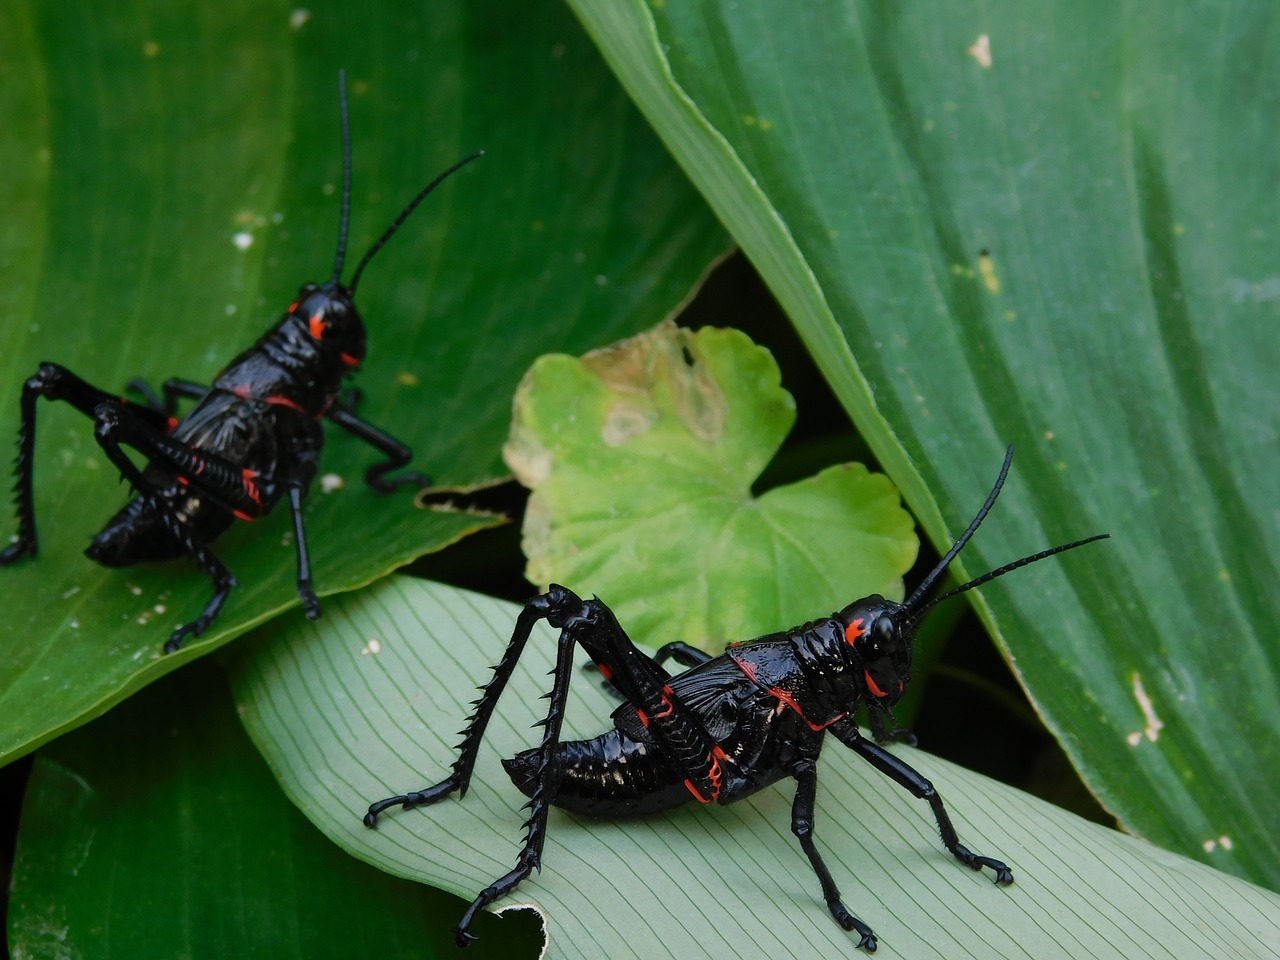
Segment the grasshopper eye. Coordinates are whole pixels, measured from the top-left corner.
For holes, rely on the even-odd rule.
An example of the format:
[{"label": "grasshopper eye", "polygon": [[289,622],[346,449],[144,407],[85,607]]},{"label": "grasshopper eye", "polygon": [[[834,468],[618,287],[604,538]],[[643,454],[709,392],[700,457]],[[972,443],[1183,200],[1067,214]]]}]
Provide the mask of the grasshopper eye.
[{"label": "grasshopper eye", "polygon": [[899,636],[897,625],[891,616],[881,616],[874,624],[871,633],[871,644],[873,651],[879,654],[886,654],[897,648]]}]

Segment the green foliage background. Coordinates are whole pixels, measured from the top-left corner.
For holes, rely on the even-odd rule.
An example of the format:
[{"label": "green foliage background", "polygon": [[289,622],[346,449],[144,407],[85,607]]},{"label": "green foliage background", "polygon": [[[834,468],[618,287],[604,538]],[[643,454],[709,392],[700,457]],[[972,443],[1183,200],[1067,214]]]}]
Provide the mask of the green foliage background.
[{"label": "green foliage background", "polygon": [[[583,352],[648,327],[677,307],[728,243],[717,217],[768,283],[825,380],[936,545],[947,543],[981,500],[1006,442],[1018,444],[1015,472],[997,514],[961,561],[969,576],[1048,544],[1103,530],[1115,538],[1080,562],[1049,564],[985,588],[977,606],[1036,707],[1094,793],[1134,833],[1274,889],[1280,881],[1272,814],[1280,797],[1280,714],[1276,440],[1277,162],[1272,136],[1280,85],[1273,49],[1280,22],[1271,4],[1012,3],[926,7],[877,2],[814,4],[585,0],[559,5],[405,1],[354,10],[335,4],[118,4],[92,9],[25,0],[0,11],[0,284],[0,392],[13,397],[40,359],[59,360],[103,387],[173,375],[206,379],[273,319],[301,282],[327,273],[336,218],[336,68],[351,78],[356,165],[352,251],[360,252],[423,181],[475,147],[488,155],[435,195],[370,270],[360,294],[371,335],[364,413],[404,438],[442,483],[467,487],[497,480],[515,384],[538,355]],[[46,404],[37,466],[43,557],[0,575],[0,752],[10,761],[105,711],[156,679],[256,625],[265,627],[239,657],[271,648],[294,595],[284,516],[232,532],[218,546],[243,583],[207,645],[161,661],[159,643],[208,594],[205,582],[176,568],[102,571],[78,555],[86,538],[123,498],[79,416]],[[351,590],[491,522],[376,496],[355,482],[369,451],[334,436],[324,466],[350,481],[334,495],[312,495],[309,519],[322,594]],[[32,811],[61,808],[91,824],[89,807],[52,805],[69,782],[101,792],[87,763],[114,755],[109,717],[39,759],[23,821],[25,861],[78,865],[71,834]],[[39,956],[61,935],[94,929],[91,915],[49,915],[67,880],[56,871],[16,886],[9,930],[14,955]],[[177,791],[172,837],[208,838],[174,766],[140,766],[119,836],[141,835],[154,820],[145,801]],[[129,708],[139,730],[175,737],[174,701],[226,718],[227,703],[173,686]],[[316,867],[292,872],[298,894],[274,906],[301,931],[340,893],[306,886]],[[200,852],[201,883],[173,894],[189,905],[244,869],[244,851]],[[219,925],[185,924],[161,952],[219,956]],[[1234,944],[1240,954],[1276,955],[1272,933]],[[279,802],[265,778],[244,797],[245,810]],[[281,936],[278,952],[317,956],[309,938]],[[424,908],[443,931],[459,906],[451,900]],[[1275,902],[1262,897],[1258,917],[1251,930],[1274,930]],[[0,438],[17,433],[14,400],[0,411]],[[297,824],[298,843],[327,843]],[[119,862],[148,851],[122,843]]]}]

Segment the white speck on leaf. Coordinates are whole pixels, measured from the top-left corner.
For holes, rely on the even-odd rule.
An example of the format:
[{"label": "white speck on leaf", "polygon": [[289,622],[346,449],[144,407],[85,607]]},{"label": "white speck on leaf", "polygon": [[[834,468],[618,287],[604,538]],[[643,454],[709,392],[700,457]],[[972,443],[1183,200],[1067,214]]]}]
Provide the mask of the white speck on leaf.
[{"label": "white speck on leaf", "polygon": [[982,33],[967,50],[968,54],[972,57],[985,69],[989,69],[992,65],[992,59],[990,47],[990,40],[988,35]]},{"label": "white speck on leaf", "polygon": [[1131,677],[1134,695],[1143,714],[1146,726],[1143,730],[1130,733],[1126,739],[1130,746],[1137,746],[1144,735],[1149,742],[1155,742],[1164,725],[1156,713],[1153,702],[1146,692],[1139,675],[1135,671]]},{"label": "white speck on leaf", "polygon": [[1001,288],[994,261],[989,252],[984,250],[979,257],[979,271],[985,286],[993,295],[999,295]]}]

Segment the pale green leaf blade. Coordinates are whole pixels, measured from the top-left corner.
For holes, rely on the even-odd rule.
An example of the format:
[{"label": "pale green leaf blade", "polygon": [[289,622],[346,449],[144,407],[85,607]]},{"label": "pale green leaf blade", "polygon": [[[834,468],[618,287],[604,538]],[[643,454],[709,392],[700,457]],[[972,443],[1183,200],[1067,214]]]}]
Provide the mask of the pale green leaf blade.
[{"label": "pale green leaf blade", "polygon": [[[424,810],[390,811],[373,831],[360,823],[368,801],[430,785],[449,772],[458,730],[510,633],[518,607],[440,585],[394,577],[335,602],[336,614],[319,626],[294,617],[283,634],[258,639],[235,673],[235,691],[247,728],[291,797],[322,830],[351,853],[398,875],[418,878],[469,898],[513,866],[522,836],[523,797],[507,779],[498,760],[534,743],[554,649],[552,631],[537,628],[491,724],[469,793]],[[1005,857],[1015,870],[1016,884],[1004,889],[959,865],[942,850],[928,809],[833,743],[823,756],[815,833],[847,902],[880,935],[883,952],[899,956],[1156,958],[1190,956],[1280,957],[1280,896],[1100,826],[918,751],[894,748],[939,786],[964,841],[977,851]],[[590,821],[552,811],[543,867],[499,909],[529,904],[546,917],[550,958],[734,956],[853,956],[853,944],[825,911],[814,876],[789,829],[791,791],[785,783],[727,808],[687,806],[668,816],[613,822]],[[585,675],[571,691],[566,736],[602,733],[615,703]]]}]

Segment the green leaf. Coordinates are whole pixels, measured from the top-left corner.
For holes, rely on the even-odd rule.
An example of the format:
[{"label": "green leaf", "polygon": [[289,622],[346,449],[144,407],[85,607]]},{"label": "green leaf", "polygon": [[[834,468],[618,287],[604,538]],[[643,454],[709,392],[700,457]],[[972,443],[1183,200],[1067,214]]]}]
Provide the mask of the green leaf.
[{"label": "green leaf", "polygon": [[654,645],[678,639],[718,651],[729,641],[756,636],[843,606],[851,597],[877,593],[901,596],[901,575],[912,565],[917,549],[912,523],[886,479],[857,464],[844,464],[754,498],[750,487],[794,423],[794,405],[771,355],[738,331],[707,328],[695,333],[669,323],[579,359],[562,355],[542,356],[529,371],[517,392],[511,438],[503,453],[518,479],[532,490],[522,536],[529,580],[544,587],[554,581],[608,598],[636,640]]},{"label": "green leaf", "polygon": [[[365,393],[361,414],[405,441],[440,484],[469,487],[505,476],[500,457],[515,385],[534,358],[546,350],[584,350],[638,330],[683,298],[727,241],[612,79],[580,29],[559,6],[463,2],[356,7],[329,0],[303,7],[239,0],[221,4],[125,2],[78,10],[47,0],[17,0],[0,10],[0,208],[0,281],[7,299],[0,325],[0,445],[17,438],[19,385],[47,358],[112,391],[139,375],[155,385],[172,376],[206,381],[278,318],[303,282],[329,276],[336,241],[341,173],[336,71],[346,66],[355,164],[349,266],[366,251],[414,193],[445,167],[479,147],[488,154],[440,186],[371,265],[360,284],[360,305],[369,330],[370,356],[356,382]],[[149,681],[298,603],[288,510],[229,532],[215,547],[240,581],[215,627],[186,653],[161,660],[160,647],[174,627],[200,611],[211,593],[209,581],[187,561],[108,571],[80,555],[87,539],[125,502],[126,493],[94,442],[91,422],[65,404],[40,403],[35,499],[42,555],[0,571],[0,763],[107,709]],[[377,494],[360,480],[377,455],[354,438],[330,429],[320,471],[345,481],[340,490],[313,489],[306,508],[316,585],[323,596],[353,588],[493,522],[492,518],[415,509],[411,493]],[[0,538],[15,530],[5,507]]]},{"label": "green leaf", "polygon": [[[280,634],[260,635],[241,655],[233,680],[242,719],[290,796],[317,826],[348,851],[390,872],[428,882],[468,898],[513,867],[523,836],[523,798],[497,762],[538,739],[527,725],[542,715],[555,634],[539,625],[491,722],[470,790],[428,809],[385,813],[376,832],[360,824],[369,801],[430,785],[450,772],[458,731],[514,624],[517,606],[435,584],[393,576],[366,590],[336,599],[334,616],[316,625],[294,615]],[[876,930],[885,949],[901,956],[995,957],[1280,956],[1280,896],[1076,817],[1041,801],[915,750],[894,748],[938,785],[964,842],[984,854],[1003,856],[1015,869],[1015,885],[1003,889],[959,865],[941,848],[929,809],[834,743],[822,758],[815,834],[848,905]],[[729,807],[688,805],[670,815],[613,822],[583,820],[553,809],[541,870],[497,908],[531,906],[543,914],[550,939],[547,957],[852,956],[853,944],[826,912],[815,876],[789,829],[792,790],[785,783]],[[615,703],[585,675],[571,691],[566,737],[602,733]]]},{"label": "green leaf", "polygon": [[[24,807],[9,907],[9,943],[14,958],[133,958],[149,956],[215,958],[269,955],[274,958],[452,957],[455,951],[445,922],[464,905],[444,893],[396,879],[345,855],[318,833],[283,796],[235,718],[221,671],[201,665],[164,680],[106,718],[44,750],[36,760]],[[535,956],[540,933],[527,923],[525,956]],[[488,923],[488,931],[512,937],[514,924]]]},{"label": "green leaf", "polygon": [[1019,450],[1003,500],[960,562],[966,576],[1075,536],[1110,531],[1113,541],[986,586],[980,606],[1044,717],[1100,799],[1135,833],[1274,887],[1280,886],[1280,842],[1272,813],[1280,807],[1280,535],[1274,385],[1280,350],[1275,328],[1280,162],[1272,143],[1280,64],[1270,53],[1280,32],[1280,11],[1269,2],[1187,6],[1155,19],[1103,1],[944,6],[861,3],[803,8],[754,0],[692,4],[570,0],[621,80],[783,304],[840,399],[938,547],[946,545],[977,507],[1008,441]]}]

